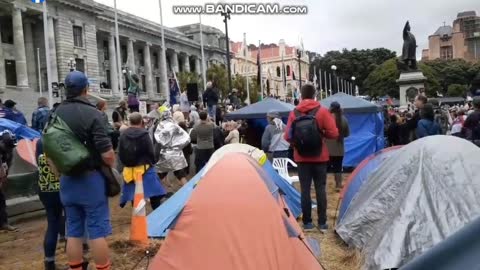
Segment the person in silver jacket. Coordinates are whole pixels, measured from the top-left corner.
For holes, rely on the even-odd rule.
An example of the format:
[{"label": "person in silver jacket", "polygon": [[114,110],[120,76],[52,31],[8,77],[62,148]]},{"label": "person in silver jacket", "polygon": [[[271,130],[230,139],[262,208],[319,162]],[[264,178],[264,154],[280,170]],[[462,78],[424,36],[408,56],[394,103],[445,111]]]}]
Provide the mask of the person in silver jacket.
[{"label": "person in silver jacket", "polygon": [[168,172],[173,172],[176,177],[181,183],[183,185],[187,183],[186,174],[184,168],[187,168],[187,162],[182,150],[190,143],[190,138],[187,132],[184,131],[173,119],[171,112],[169,110],[162,112],[161,119],[154,132],[154,137],[155,141],[158,145],[154,147],[154,151],[158,151],[158,161],[156,165],[157,171],[161,179],[166,180],[164,179],[168,174]]}]

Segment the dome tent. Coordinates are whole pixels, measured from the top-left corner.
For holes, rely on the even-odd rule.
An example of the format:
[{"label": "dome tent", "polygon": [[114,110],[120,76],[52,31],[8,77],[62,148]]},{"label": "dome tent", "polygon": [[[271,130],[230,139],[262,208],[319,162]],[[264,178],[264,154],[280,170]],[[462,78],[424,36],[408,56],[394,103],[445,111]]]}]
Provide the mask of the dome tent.
[{"label": "dome tent", "polygon": [[181,270],[186,269],[235,270],[258,269],[293,270],[297,269],[314,270],[322,270],[321,266],[314,255],[294,217],[286,212],[282,193],[275,189],[273,183],[268,184],[269,180],[256,161],[245,154],[237,153],[229,153],[210,168],[199,183],[178,219],[150,265],[149,269]]},{"label": "dome tent", "polygon": [[359,249],[365,254],[365,269],[383,269],[400,267],[451,235],[466,224],[480,216],[480,170],[480,149],[464,139],[448,136],[431,136],[416,141],[399,149],[382,163],[378,169],[370,175],[357,192],[336,227],[336,232],[346,243]]},{"label": "dome tent", "polygon": [[350,136],[345,139],[345,154],[343,164],[346,167],[352,167],[356,166],[364,159],[370,155],[384,148],[384,116],[382,112],[382,107],[371,103],[363,99],[343,93],[338,93],[320,101],[321,105],[328,109],[331,103],[335,101],[340,104],[346,118],[347,118],[350,130]]}]

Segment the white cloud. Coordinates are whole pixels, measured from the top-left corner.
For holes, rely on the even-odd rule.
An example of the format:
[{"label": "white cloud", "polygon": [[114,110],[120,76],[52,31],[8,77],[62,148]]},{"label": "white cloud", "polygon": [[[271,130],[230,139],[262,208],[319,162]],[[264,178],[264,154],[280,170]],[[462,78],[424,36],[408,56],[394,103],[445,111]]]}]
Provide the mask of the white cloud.
[{"label": "white cloud", "polygon": [[[480,13],[478,0],[457,0],[453,1],[441,0],[335,0],[276,0],[282,5],[307,5],[310,13],[306,15],[232,15],[229,24],[229,32],[231,40],[240,42],[243,38],[243,33],[247,33],[247,42],[256,44],[260,40],[265,43],[276,43],[281,39],[294,46],[298,44],[299,36],[303,37],[304,47],[309,50],[324,53],[329,50],[339,50],[343,48],[368,48],[383,47],[400,52],[402,44],[402,29],[406,20],[410,20],[412,27],[412,32],[416,35],[419,53],[427,46],[428,36],[445,22],[451,24],[458,12],[477,9]],[[217,1],[191,0],[163,0],[162,5],[165,25],[171,27],[199,22],[199,15],[174,15],[172,9],[173,5],[202,5],[206,2],[215,2]],[[118,9],[159,23],[159,15],[158,0],[143,0],[139,1],[125,0],[117,0]],[[201,17],[203,23],[216,27],[224,31],[223,18],[219,15],[206,15]],[[113,6],[113,0],[94,0],[107,5]],[[224,2],[260,2],[252,0],[231,1]],[[272,1],[261,1],[266,3]]]}]

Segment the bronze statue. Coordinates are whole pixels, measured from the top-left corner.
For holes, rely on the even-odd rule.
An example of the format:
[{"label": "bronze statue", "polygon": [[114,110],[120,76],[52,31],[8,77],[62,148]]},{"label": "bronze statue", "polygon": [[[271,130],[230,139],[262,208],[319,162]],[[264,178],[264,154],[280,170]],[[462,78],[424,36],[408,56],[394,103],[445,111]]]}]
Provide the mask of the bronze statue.
[{"label": "bronze statue", "polygon": [[403,33],[403,38],[404,42],[403,45],[402,56],[401,58],[405,65],[411,70],[417,70],[416,51],[417,46],[415,37],[411,32],[409,21],[407,21],[404,28]]}]

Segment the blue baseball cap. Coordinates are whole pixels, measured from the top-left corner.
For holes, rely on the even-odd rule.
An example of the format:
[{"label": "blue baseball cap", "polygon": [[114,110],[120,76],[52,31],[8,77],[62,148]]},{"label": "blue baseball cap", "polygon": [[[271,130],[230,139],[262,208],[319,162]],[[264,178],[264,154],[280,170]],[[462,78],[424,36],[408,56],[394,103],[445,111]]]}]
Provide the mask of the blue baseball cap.
[{"label": "blue baseball cap", "polygon": [[66,93],[67,97],[75,97],[79,96],[84,89],[89,85],[88,79],[84,73],[79,71],[72,71],[67,75],[65,79],[65,83]]}]

